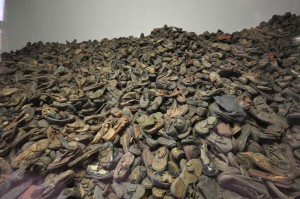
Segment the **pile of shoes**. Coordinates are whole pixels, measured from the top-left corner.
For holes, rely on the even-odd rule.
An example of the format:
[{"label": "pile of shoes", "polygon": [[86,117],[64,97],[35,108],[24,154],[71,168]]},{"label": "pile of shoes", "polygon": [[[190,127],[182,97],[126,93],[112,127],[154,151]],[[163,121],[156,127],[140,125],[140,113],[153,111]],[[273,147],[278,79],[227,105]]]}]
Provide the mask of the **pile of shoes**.
[{"label": "pile of shoes", "polygon": [[262,22],[259,26],[228,34],[222,32],[197,34],[174,27],[165,26],[153,30],[149,36],[115,38],[110,40],[57,43],[28,43],[23,49],[1,55],[0,82],[0,198],[40,198],[45,199],[88,198],[221,198],[300,198],[300,48],[295,39],[300,33],[300,17],[290,13],[281,16],[275,15],[267,22]]}]

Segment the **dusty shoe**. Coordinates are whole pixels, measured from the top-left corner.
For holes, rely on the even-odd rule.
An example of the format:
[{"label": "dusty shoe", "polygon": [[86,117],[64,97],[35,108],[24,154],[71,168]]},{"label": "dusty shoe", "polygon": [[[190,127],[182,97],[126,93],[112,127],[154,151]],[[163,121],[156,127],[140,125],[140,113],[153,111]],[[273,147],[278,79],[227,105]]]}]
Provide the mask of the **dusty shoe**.
[{"label": "dusty shoe", "polygon": [[36,187],[34,191],[32,192],[31,197],[32,198],[42,198],[49,199],[54,198],[52,197],[56,195],[70,183],[74,180],[75,175],[74,171],[70,170],[68,170],[56,176],[55,176],[51,179]]},{"label": "dusty shoe", "polygon": [[152,164],[152,168],[157,171],[161,171],[166,169],[168,159],[169,151],[166,147],[163,147],[159,148],[157,152],[155,154]]},{"label": "dusty shoe", "polygon": [[245,149],[246,145],[246,143],[251,132],[251,125],[247,124],[246,124],[241,127],[241,133],[237,139],[234,141],[236,142],[234,151],[241,152]]},{"label": "dusty shoe", "polygon": [[216,124],[216,128],[215,132],[219,134],[221,136],[222,136],[226,137],[231,138],[232,134],[231,129],[229,124],[221,121]]},{"label": "dusty shoe", "polygon": [[257,153],[253,155],[253,160],[256,165],[260,168],[270,173],[275,174],[281,176],[287,176],[275,165],[273,165],[273,162],[268,158],[262,154],[258,153]]},{"label": "dusty shoe", "polygon": [[104,180],[109,179],[113,177],[113,171],[110,171],[105,169],[98,165],[88,165],[86,170],[86,174],[85,177],[88,178],[92,178],[98,180]]},{"label": "dusty shoe", "polygon": [[176,177],[178,177],[177,173],[175,173],[167,171],[155,171],[152,175],[151,179],[153,183],[153,185],[159,188],[165,189],[169,189],[171,184]]},{"label": "dusty shoe", "polygon": [[218,183],[212,178],[210,178],[204,175],[201,175],[198,182],[197,186],[203,194],[206,197],[204,198],[208,198],[221,199],[222,197],[222,190]]},{"label": "dusty shoe", "polygon": [[36,142],[36,143],[32,145],[13,159],[11,162],[12,169],[13,168],[25,167],[28,166],[31,161],[36,158],[40,156],[48,147],[50,143],[48,139],[43,139]]},{"label": "dusty shoe", "polygon": [[201,161],[198,159],[192,159],[188,161],[184,167],[181,173],[171,184],[171,185],[170,189],[173,196],[177,198],[185,198],[188,188],[189,185],[192,184],[196,183],[198,181],[203,169],[203,165]]},{"label": "dusty shoe", "polygon": [[24,192],[30,187],[33,182],[34,184],[34,178],[28,178],[26,179],[21,182],[16,186],[8,191],[8,192],[1,196],[1,199],[7,199],[16,198],[22,194]]},{"label": "dusty shoe", "polygon": [[129,171],[129,167],[130,167],[134,160],[134,155],[129,152],[127,152],[120,160],[117,165],[114,171],[113,177],[116,182],[120,182],[124,180],[126,178]]},{"label": "dusty shoe", "polygon": [[262,198],[270,198],[269,192],[268,191],[266,187],[263,183],[262,181],[252,178],[249,177],[236,174],[228,173],[223,173],[219,175],[217,180],[219,184],[223,187],[238,193],[239,194],[248,198],[254,199],[259,197]]},{"label": "dusty shoe", "polygon": [[147,174],[146,172],[146,168],[143,166],[136,166],[131,172],[129,176],[129,178],[130,182],[136,184],[140,184],[144,178],[145,178]]},{"label": "dusty shoe", "polygon": [[213,146],[218,150],[223,153],[227,153],[231,151],[233,149],[232,140],[229,138],[222,136],[219,135],[212,131],[207,137],[206,139],[210,142],[212,146]]},{"label": "dusty shoe", "polygon": [[63,189],[57,198],[58,199],[65,199],[69,198],[80,199],[81,197],[80,193],[79,192],[76,188],[72,187],[74,188],[67,188]]},{"label": "dusty shoe", "polygon": [[253,105],[250,109],[250,112],[258,121],[263,122],[267,124],[280,124],[284,129],[288,128],[288,125],[286,119],[277,114],[266,104],[266,100],[265,98],[261,96],[257,96],[253,101]]},{"label": "dusty shoe", "polygon": [[147,171],[147,176],[150,177],[152,176],[153,170],[153,165],[154,155],[152,153],[149,149],[145,149],[142,153],[142,159]]},{"label": "dusty shoe", "polygon": [[193,131],[200,134],[201,135],[207,134],[214,126],[217,121],[217,118],[213,116],[212,116],[208,117],[208,118],[197,123],[195,125],[193,129]]},{"label": "dusty shoe", "polygon": [[142,185],[136,184],[132,184],[128,182],[119,183],[115,182],[113,182],[111,186],[114,191],[118,196],[119,198],[130,199],[138,199],[143,197],[145,193],[145,187]]},{"label": "dusty shoe", "polygon": [[48,165],[47,169],[51,170],[66,166],[69,163],[73,160],[82,155],[83,151],[82,150],[78,145],[75,149],[71,150],[68,151],[57,157],[56,158],[53,162]]},{"label": "dusty shoe", "polygon": [[247,115],[243,109],[232,96],[228,95],[225,95],[221,96],[215,96],[214,98],[219,107],[223,108],[218,111],[217,110],[216,114],[230,121],[234,121],[236,122],[243,123],[247,116]]}]

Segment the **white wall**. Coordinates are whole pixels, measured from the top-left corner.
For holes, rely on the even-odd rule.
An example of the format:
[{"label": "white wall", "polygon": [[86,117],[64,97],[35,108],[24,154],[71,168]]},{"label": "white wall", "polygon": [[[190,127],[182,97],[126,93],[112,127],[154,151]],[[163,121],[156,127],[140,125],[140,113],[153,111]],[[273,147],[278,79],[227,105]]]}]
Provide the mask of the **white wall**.
[{"label": "white wall", "polygon": [[6,0],[6,21],[2,24],[4,31],[4,49],[6,51],[19,49],[25,46],[28,41],[33,42],[40,41],[57,41],[61,42],[70,41],[76,38],[79,41],[91,39],[97,39],[118,37],[134,35],[139,36],[142,32],[148,35],[153,28],[161,27],[165,24],[180,27],[188,31],[192,31],[199,34],[207,30],[211,32],[216,32],[219,28],[225,32],[230,32],[258,25],[261,21],[270,19],[273,14],[283,14],[288,11],[293,13],[300,14],[300,4],[299,0],[147,0],[42,0]]}]

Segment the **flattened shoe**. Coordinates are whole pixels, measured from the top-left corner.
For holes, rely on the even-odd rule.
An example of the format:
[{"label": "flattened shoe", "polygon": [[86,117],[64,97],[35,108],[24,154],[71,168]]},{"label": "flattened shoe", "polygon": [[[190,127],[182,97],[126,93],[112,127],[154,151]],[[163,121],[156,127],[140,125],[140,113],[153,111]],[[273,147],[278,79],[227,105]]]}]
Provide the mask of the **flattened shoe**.
[{"label": "flattened shoe", "polygon": [[129,118],[126,116],[121,116],[123,117],[119,118],[115,125],[109,129],[108,130],[102,137],[103,140],[106,141],[114,141],[114,140],[119,132],[123,130],[127,125],[129,122]]},{"label": "flattened shoe", "polygon": [[233,148],[232,140],[231,139],[227,137],[221,136],[212,131],[206,138],[211,144],[213,146],[219,151],[226,154],[232,150]]},{"label": "flattened shoe", "polygon": [[118,183],[114,181],[111,186],[112,188],[119,198],[130,199],[139,199],[143,197],[145,193],[145,187],[143,186],[144,185],[134,184],[127,182]]},{"label": "flattened shoe", "polygon": [[178,175],[177,173],[168,171],[155,171],[152,175],[151,179],[154,186],[160,188],[165,189],[169,189],[171,184]]},{"label": "flattened shoe", "polygon": [[167,111],[166,115],[171,118],[174,118],[178,116],[182,116],[186,114],[188,111],[189,110],[188,105],[183,105],[179,107],[173,107],[167,110]]},{"label": "flattened shoe", "polygon": [[74,171],[70,170],[68,170],[64,172],[55,176],[51,179],[36,187],[34,191],[32,192],[31,197],[32,198],[51,199],[56,195],[70,183],[74,180],[75,175]]},{"label": "flattened shoe", "polygon": [[253,160],[256,165],[260,168],[270,173],[275,174],[279,176],[286,176],[279,168],[272,164],[272,161],[268,158],[262,154],[259,153],[255,153],[253,156]]},{"label": "flattened shoe", "polygon": [[288,126],[287,120],[274,112],[266,103],[266,99],[262,96],[258,96],[254,98],[253,103],[254,105],[250,108],[250,112],[253,116],[255,118],[259,121],[268,124],[273,124],[282,126],[285,129],[287,129],[289,125]]},{"label": "flattened shoe", "polygon": [[127,152],[119,161],[114,171],[113,176],[113,177],[116,182],[119,182],[124,181],[127,176],[129,172],[129,168],[133,162],[134,160],[134,155],[129,152]]},{"label": "flattened shoe", "polygon": [[218,176],[217,180],[219,184],[223,187],[238,193],[239,194],[248,198],[254,199],[261,198],[270,198],[270,196],[266,186],[264,185],[262,181],[256,180],[256,179],[241,175],[229,173],[223,173]]},{"label": "flattened shoe", "polygon": [[11,162],[11,167],[17,169],[15,168],[25,167],[29,165],[30,161],[39,157],[48,147],[50,143],[48,139],[44,139],[40,140],[30,146],[24,151],[15,157]]},{"label": "flattened shoe", "polygon": [[198,182],[197,186],[206,198],[217,199],[221,199],[222,197],[222,190],[219,184],[212,178],[208,177],[204,175],[201,175]]},{"label": "flattened shoe", "polygon": [[111,171],[103,169],[101,166],[97,165],[88,165],[86,170],[86,174],[85,177],[88,178],[92,178],[98,180],[103,180],[108,179],[113,177],[113,170]]},{"label": "flattened shoe", "polygon": [[154,156],[151,151],[147,148],[144,151],[143,149],[142,156],[141,154],[142,159],[147,171],[147,175],[150,179],[151,178],[153,171],[153,167],[152,169],[153,164]]},{"label": "flattened shoe", "polygon": [[251,126],[250,124],[246,124],[241,127],[241,133],[237,139],[235,140],[236,144],[235,146],[236,146],[234,150],[238,152],[242,152],[245,148],[246,147],[246,143],[251,132]]},{"label": "flattened shoe", "polygon": [[101,145],[99,144],[93,144],[95,145],[90,145],[89,149],[88,151],[84,151],[84,153],[79,157],[75,159],[68,163],[68,166],[69,168],[75,166],[75,165],[79,165],[81,164],[92,156],[99,152],[99,150],[101,147]]},{"label": "flattened shoe", "polygon": [[166,169],[167,165],[168,158],[169,152],[169,150],[165,147],[160,147],[156,153],[155,154],[152,164],[152,168],[157,171],[161,171]]},{"label": "flattened shoe", "polygon": [[208,134],[211,129],[213,128],[217,121],[217,118],[213,116],[209,116],[207,119],[200,121],[198,123],[197,122],[193,128],[193,132],[195,132],[201,135],[203,135]]},{"label": "flattened shoe", "polygon": [[276,183],[285,184],[292,184],[293,180],[290,177],[286,176],[281,176],[274,174],[269,173],[262,171],[254,169],[249,169],[248,171],[250,175],[250,176],[255,177],[262,178],[262,179]]},{"label": "flattened shoe", "polygon": [[74,187],[70,188],[67,188],[63,189],[59,195],[58,195],[57,199],[69,199],[67,198],[80,199],[81,197],[81,196],[78,190]]},{"label": "flattened shoe", "polygon": [[230,121],[234,121],[239,123],[243,123],[247,116],[246,112],[243,109],[231,95],[224,95],[222,96],[214,96],[214,98],[219,107],[220,107],[225,111],[223,111],[220,109],[215,113],[221,117]]},{"label": "flattened shoe", "polygon": [[8,191],[8,192],[3,195],[2,195],[1,199],[9,199],[16,198],[22,194],[24,192],[30,187],[33,182],[34,184],[34,179],[32,178],[28,178],[26,179],[13,188]]},{"label": "flattened shoe", "polygon": [[130,182],[136,184],[140,184],[142,181],[147,175],[147,171],[145,167],[143,166],[139,166],[139,165],[135,167],[131,172],[129,176],[129,178]]},{"label": "flattened shoe", "polygon": [[105,142],[101,147],[99,154],[99,159],[100,165],[101,165],[106,168],[109,168],[113,161],[114,155],[114,147],[112,142]]},{"label": "flattened shoe", "polygon": [[192,184],[196,183],[201,175],[203,170],[203,165],[200,159],[190,159],[185,165],[180,175],[171,183],[170,190],[173,196],[177,198],[185,198],[187,191],[189,185]]},{"label": "flattened shoe", "polygon": [[82,155],[83,153],[82,149],[78,146],[76,148],[67,152],[56,158],[53,162],[48,165],[47,169],[51,170],[66,166],[69,163],[73,160]]}]

